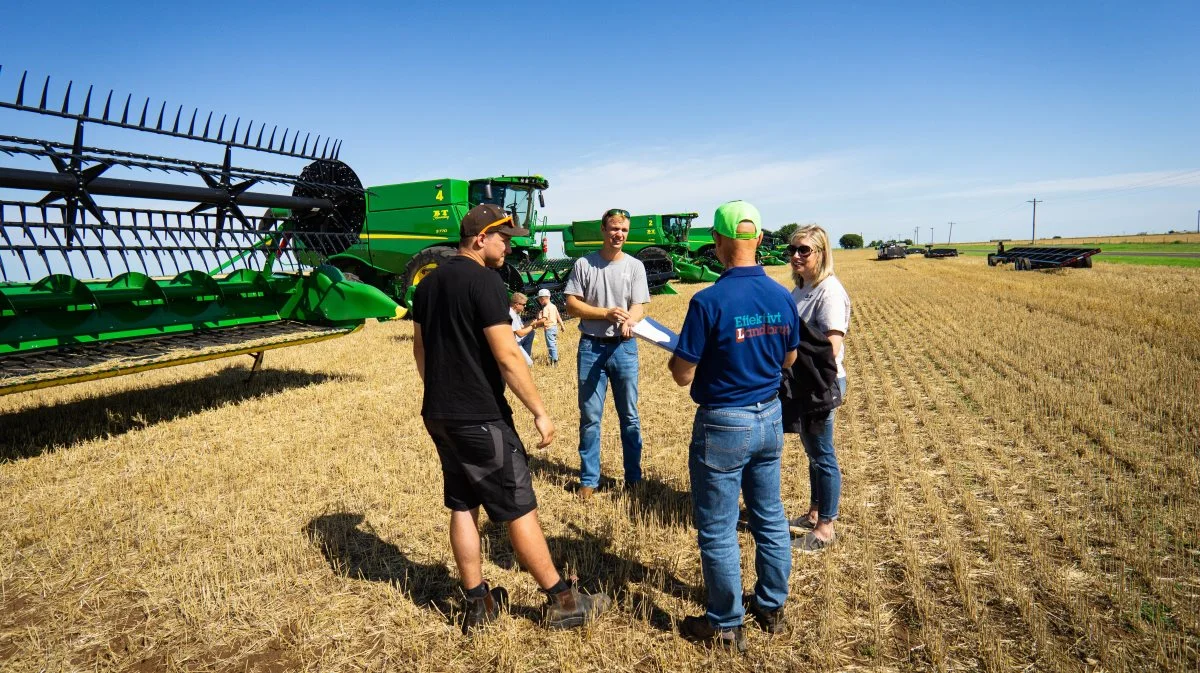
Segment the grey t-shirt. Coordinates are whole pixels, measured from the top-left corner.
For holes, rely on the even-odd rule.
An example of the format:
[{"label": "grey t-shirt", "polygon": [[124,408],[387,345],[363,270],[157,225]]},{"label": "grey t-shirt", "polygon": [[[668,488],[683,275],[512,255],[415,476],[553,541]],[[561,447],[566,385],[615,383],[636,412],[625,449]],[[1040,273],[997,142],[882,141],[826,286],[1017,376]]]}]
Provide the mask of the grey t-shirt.
[{"label": "grey t-shirt", "polygon": [[[820,333],[824,334],[830,331],[840,331],[844,336],[848,333],[851,314],[851,303],[848,294],[836,276],[830,275],[814,287],[810,286],[793,288],[792,293],[801,320]],[[836,359],[839,378],[844,378],[846,374],[843,364],[846,346],[843,340],[843,347]]]},{"label": "grey t-shirt", "polygon": [[[649,303],[650,299],[644,265],[640,260],[626,253],[613,262],[606,261],[599,252],[594,252],[576,260],[564,290],[564,294],[577,296],[591,306],[606,308],[615,306],[628,310],[635,304]],[[580,320],[580,329],[583,334],[599,337],[611,337],[619,334],[615,325],[607,320],[590,320]]]}]

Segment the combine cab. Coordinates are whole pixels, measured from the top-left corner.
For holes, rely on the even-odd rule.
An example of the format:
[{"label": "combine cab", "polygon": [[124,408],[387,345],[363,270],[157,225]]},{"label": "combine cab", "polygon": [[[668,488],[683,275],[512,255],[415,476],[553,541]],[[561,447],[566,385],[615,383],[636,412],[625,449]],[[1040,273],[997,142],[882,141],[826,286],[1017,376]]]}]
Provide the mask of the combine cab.
[{"label": "combine cab", "polygon": [[[373,287],[349,281],[341,271],[304,252],[343,249],[354,243],[364,215],[362,189],[357,177],[338,157],[340,142],[221,117],[132,101],[65,88],[61,104],[53,104],[49,78],[39,87],[28,87],[23,74],[13,99],[0,101],[6,135],[0,136],[0,222],[0,395],[233,355],[254,354],[256,371],[266,350],[340,336],[358,329],[369,318],[396,318],[398,305]],[[194,149],[210,149],[216,161],[165,157],[97,146],[87,142],[93,127],[125,129],[135,136],[161,135],[193,142]],[[234,149],[250,155],[272,154],[308,163],[299,174],[249,168],[233,161]],[[245,213],[249,207],[282,208],[301,215],[286,223]],[[20,128],[49,129],[59,123],[68,142],[29,137]]]}]

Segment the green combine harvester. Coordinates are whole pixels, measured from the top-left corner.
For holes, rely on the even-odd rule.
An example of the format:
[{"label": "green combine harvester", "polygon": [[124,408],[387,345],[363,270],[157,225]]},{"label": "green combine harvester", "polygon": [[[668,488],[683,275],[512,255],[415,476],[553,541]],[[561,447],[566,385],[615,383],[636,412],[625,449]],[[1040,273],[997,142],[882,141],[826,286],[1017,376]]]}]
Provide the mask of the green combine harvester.
[{"label": "green combine harvester", "polygon": [[[539,221],[537,206],[544,206],[543,192],[550,184],[544,177],[535,176],[504,176],[467,180],[446,178],[372,187],[365,190],[364,215],[355,240],[343,239],[344,246],[313,248],[300,241],[298,259],[311,264],[327,264],[380,290],[406,308],[411,306],[412,297],[421,280],[442,262],[456,254],[461,220],[471,208],[482,203],[496,204],[510,214],[517,225],[531,230],[530,236],[513,238],[511,242],[513,251],[500,271],[511,292],[521,291],[533,295],[540,289],[549,289],[556,303],[563,304],[562,291],[572,260],[547,260],[544,249],[536,242],[537,233],[546,231]],[[267,216],[285,231],[305,230],[304,216],[284,209],[273,209]]]},{"label": "green combine harvester", "polygon": [[[241,354],[254,355],[253,372],[260,368],[266,350],[329,339],[358,330],[369,318],[388,319],[403,315],[397,303],[374,287],[353,281],[313,252],[344,250],[356,243],[365,214],[364,191],[355,173],[338,160],[340,142],[258,124],[155,105],[79,91],[72,100],[72,83],[66,86],[61,105],[49,104],[51,84],[28,88],[23,74],[13,100],[1,100],[0,171],[0,395]],[[143,140],[150,134],[194,141],[192,148],[223,147],[222,162],[166,157],[95,146],[85,143],[85,127],[125,128]],[[307,161],[299,174],[248,168],[232,163],[233,149]],[[55,123],[74,131],[70,143],[18,135],[20,128],[51,129]],[[244,208],[281,208],[297,215],[287,223],[246,214]],[[291,193],[258,191],[259,186],[275,186]]]},{"label": "green combine harvester", "polygon": [[[710,231],[707,241],[702,236],[694,239],[690,223],[699,215],[693,212],[631,216],[629,235],[623,247],[625,251],[640,259],[646,267],[647,279],[652,291],[674,294],[667,282],[674,278],[689,282],[713,282],[720,273],[709,267],[717,263]],[[601,249],[603,241],[600,219],[546,226],[545,230],[562,232],[565,253],[573,259]]]}]

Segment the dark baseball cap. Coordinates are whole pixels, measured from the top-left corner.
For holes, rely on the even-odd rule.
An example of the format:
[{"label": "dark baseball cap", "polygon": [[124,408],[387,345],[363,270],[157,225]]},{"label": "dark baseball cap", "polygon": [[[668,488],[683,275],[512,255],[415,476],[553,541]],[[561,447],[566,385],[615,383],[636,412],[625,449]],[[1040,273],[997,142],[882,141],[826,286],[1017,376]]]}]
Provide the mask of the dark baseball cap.
[{"label": "dark baseball cap", "polygon": [[460,227],[460,238],[469,238],[484,233],[496,232],[512,236],[529,236],[530,230],[513,226],[512,216],[494,204],[480,204],[471,209],[462,220]]}]

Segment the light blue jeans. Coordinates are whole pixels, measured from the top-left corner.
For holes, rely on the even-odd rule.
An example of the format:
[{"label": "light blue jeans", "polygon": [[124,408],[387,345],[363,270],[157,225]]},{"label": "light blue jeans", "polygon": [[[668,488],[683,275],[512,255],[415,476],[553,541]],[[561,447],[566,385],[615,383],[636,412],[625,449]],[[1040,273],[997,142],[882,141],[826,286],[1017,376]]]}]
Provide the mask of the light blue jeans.
[{"label": "light blue jeans", "polygon": [[577,358],[578,402],[580,413],[579,442],[581,486],[597,488],[600,477],[600,430],[605,398],[610,379],[612,383],[615,410],[618,415],[623,453],[625,483],[630,484],[640,481],[642,477],[640,462],[642,443],[637,405],[638,397],[638,352],[636,340],[632,338],[621,342],[596,340],[581,335]]},{"label": "light blue jeans", "polygon": [[750,531],[755,541],[755,565],[757,578],[754,590],[754,601],[766,612],[783,607],[787,597],[792,558],[789,528],[781,497],[781,459],[784,445],[780,402],[775,400],[745,407],[722,408],[700,407],[695,414],[689,458],[694,523],[697,528],[703,575],[707,591],[707,618],[714,627],[727,628],[742,625],[744,617],[739,544],[737,530],[740,491],[745,503]]},{"label": "light blue jeans", "polygon": [[554,364],[558,363],[559,357],[557,343],[558,328],[556,327],[545,328],[545,338],[551,363]]},{"label": "light blue jeans", "polygon": [[[819,521],[832,521],[837,519],[839,506],[842,478],[833,442],[835,411],[830,411],[821,432],[817,434],[801,433],[801,440],[809,460],[810,506],[815,506],[818,512]],[[846,387],[846,378],[842,377],[836,380],[844,399]]]}]

